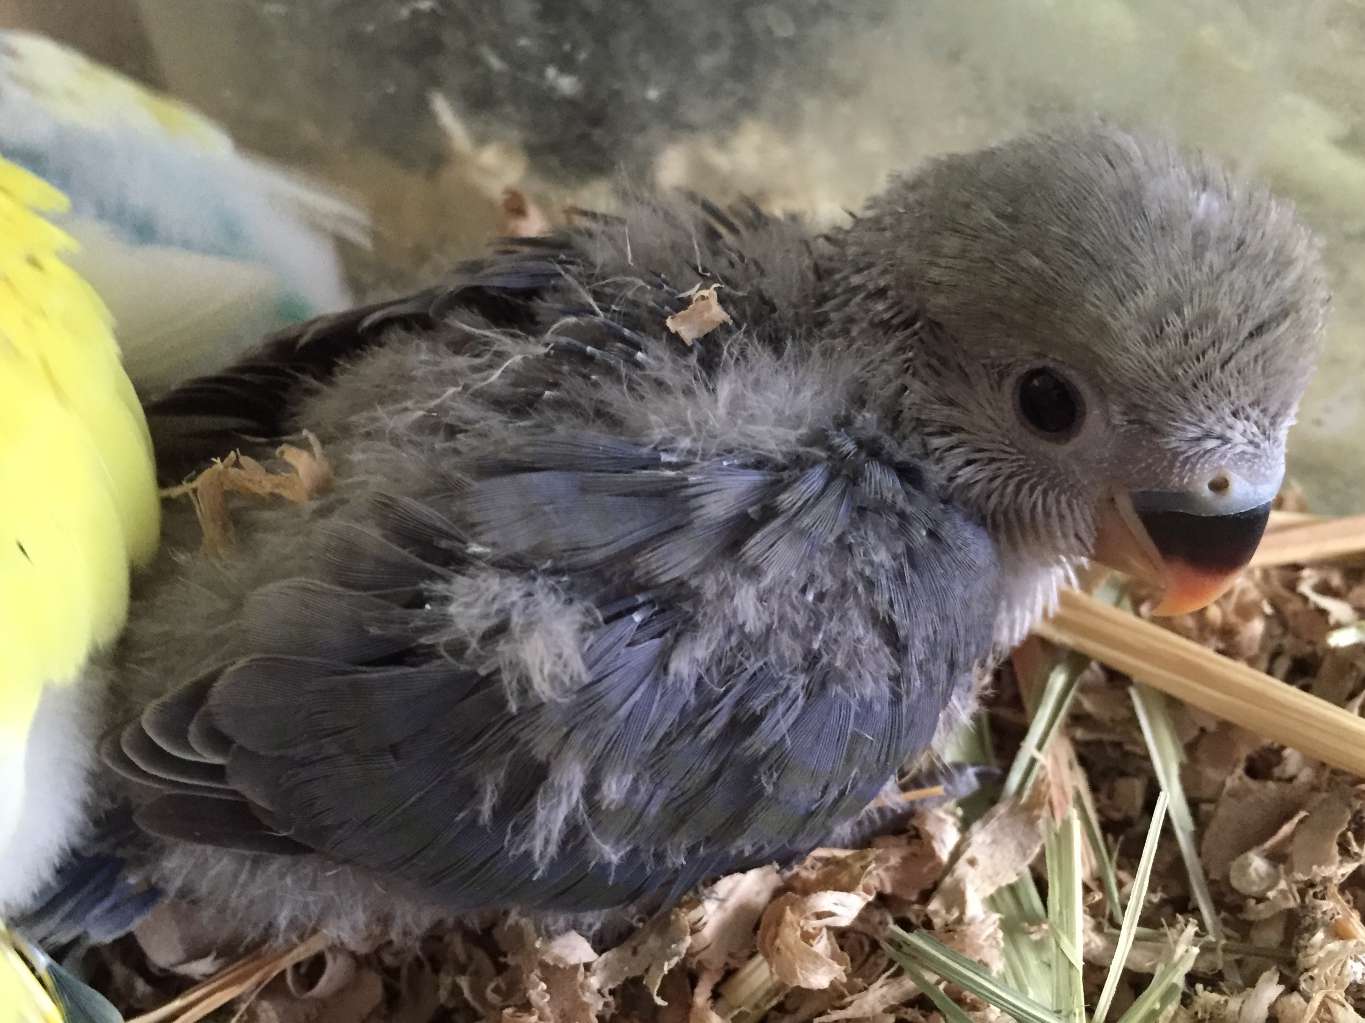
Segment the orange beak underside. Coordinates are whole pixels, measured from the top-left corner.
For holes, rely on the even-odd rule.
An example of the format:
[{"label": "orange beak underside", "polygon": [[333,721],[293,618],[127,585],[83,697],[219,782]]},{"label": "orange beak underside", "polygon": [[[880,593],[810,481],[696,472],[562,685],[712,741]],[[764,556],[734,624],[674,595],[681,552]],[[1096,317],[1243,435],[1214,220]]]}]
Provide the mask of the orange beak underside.
[{"label": "orange beak underside", "polygon": [[1173,511],[1138,512],[1127,495],[1119,495],[1102,509],[1093,560],[1159,586],[1163,596],[1152,612],[1159,615],[1179,615],[1202,609],[1226,591],[1254,554],[1269,518],[1268,503],[1236,514],[1205,516]]},{"label": "orange beak underside", "polygon": [[1153,614],[1160,616],[1171,616],[1184,614],[1199,610],[1211,603],[1229,589],[1239,574],[1240,567],[1228,572],[1206,571],[1179,561],[1166,562],[1166,582],[1161,599],[1152,610]]}]

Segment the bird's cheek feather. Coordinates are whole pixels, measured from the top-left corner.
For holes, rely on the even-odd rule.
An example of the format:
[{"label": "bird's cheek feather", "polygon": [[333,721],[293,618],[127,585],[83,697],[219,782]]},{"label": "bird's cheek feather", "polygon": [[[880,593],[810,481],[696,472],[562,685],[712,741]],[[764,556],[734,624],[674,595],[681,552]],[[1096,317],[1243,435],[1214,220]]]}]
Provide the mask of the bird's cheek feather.
[{"label": "bird's cheek feather", "polygon": [[1162,598],[1153,612],[1160,615],[1176,615],[1198,610],[1223,594],[1256,551],[1268,520],[1270,508],[1269,502],[1227,514],[1205,515],[1150,505],[1141,494],[1119,493],[1105,497],[1097,511],[1098,530],[1092,557],[1096,561],[1149,582],[1162,590]]}]

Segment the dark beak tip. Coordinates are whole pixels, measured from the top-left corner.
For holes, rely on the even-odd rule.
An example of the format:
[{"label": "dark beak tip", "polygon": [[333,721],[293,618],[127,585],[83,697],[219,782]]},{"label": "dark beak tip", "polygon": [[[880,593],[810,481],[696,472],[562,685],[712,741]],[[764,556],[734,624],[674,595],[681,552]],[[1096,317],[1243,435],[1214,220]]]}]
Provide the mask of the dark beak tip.
[{"label": "dark beak tip", "polygon": [[1182,563],[1200,572],[1210,574],[1228,574],[1236,572],[1249,563],[1260,543],[1270,516],[1271,504],[1267,503],[1238,513],[1219,516],[1204,516],[1169,510],[1139,512],[1138,516],[1163,561]]}]

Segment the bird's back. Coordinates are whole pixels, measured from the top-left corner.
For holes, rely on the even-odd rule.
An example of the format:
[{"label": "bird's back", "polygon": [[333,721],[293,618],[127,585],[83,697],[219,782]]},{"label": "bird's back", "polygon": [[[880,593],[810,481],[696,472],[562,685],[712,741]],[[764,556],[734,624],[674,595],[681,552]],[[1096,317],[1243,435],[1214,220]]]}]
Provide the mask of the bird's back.
[{"label": "bird's back", "polygon": [[[246,433],[311,428],[334,465],[337,489],[306,508],[250,508],[238,520],[238,549],[220,566],[203,560],[150,596],[133,627],[127,677],[154,700],[108,752],[118,769],[163,791],[141,811],[142,826],[175,841],[160,878],[230,907],[248,928],[347,927],[357,916],[392,917],[396,903],[373,882],[449,913],[510,906],[568,914],[612,907],[746,863],[798,855],[859,814],[908,754],[923,749],[990,646],[997,566],[981,528],[941,499],[933,476],[856,401],[865,366],[818,330],[816,261],[799,226],[694,206],[650,204],[563,236],[517,242],[434,291],[322,321],[278,341],[236,372],[181,389],[153,410],[156,423],[191,448]],[[666,325],[711,285],[730,318],[688,343]],[[276,855],[243,857],[194,850],[187,841]],[[322,388],[298,385],[299,372],[324,379]],[[942,616],[943,604],[975,609],[969,614]]]}]

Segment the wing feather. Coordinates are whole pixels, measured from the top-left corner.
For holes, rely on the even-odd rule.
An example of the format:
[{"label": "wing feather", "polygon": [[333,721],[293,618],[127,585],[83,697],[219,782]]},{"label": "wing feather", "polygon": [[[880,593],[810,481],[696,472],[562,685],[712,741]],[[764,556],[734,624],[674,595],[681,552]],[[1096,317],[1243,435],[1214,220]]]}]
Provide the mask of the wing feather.
[{"label": "wing feather", "polygon": [[[472,421],[504,442],[461,448],[462,407],[435,436],[442,479],[384,490],[382,470],[364,498],[326,506],[304,528],[317,556],[300,577],[271,582],[248,596],[232,639],[233,661],[148,710],[139,726],[163,754],[220,766],[238,799],[220,824],[204,824],[221,802],[194,768],[182,773],[127,739],[109,760],[115,768],[161,787],[142,817],[158,834],[245,849],[275,834],[455,911],[514,905],[567,912],[621,905],[649,892],[678,893],[711,873],[801,854],[865,809],[904,760],[928,746],[946,703],[990,649],[997,566],[983,529],[943,501],[918,464],[872,423],[823,422],[788,444],[714,450],[628,430],[606,402],[571,425],[546,411],[562,387],[585,404],[656,358],[676,359],[699,386],[716,386],[733,346],[785,354],[814,312],[779,301],[759,283],[734,289],[731,324],[689,348],[659,345],[663,320],[686,305],[688,285],[717,279],[749,282],[763,258],[787,259],[787,235],[746,211],[681,220],[659,210],[660,232],[636,236],[637,251],[623,260],[611,220],[556,239],[514,243],[435,290],[323,320],[275,340],[236,372],[170,394],[157,412],[268,434],[287,426],[300,379],[327,380],[403,326],[460,355],[513,336],[533,352],[480,389]],[[684,237],[687,256],[654,273],[650,245]],[[735,243],[734,231],[769,230],[768,248]],[[784,279],[808,291],[809,264],[794,260]],[[943,606],[977,608],[980,613],[943,615]],[[468,392],[451,381],[452,407]]]}]

